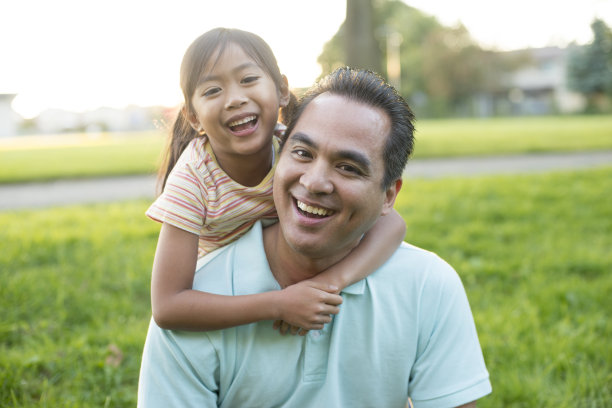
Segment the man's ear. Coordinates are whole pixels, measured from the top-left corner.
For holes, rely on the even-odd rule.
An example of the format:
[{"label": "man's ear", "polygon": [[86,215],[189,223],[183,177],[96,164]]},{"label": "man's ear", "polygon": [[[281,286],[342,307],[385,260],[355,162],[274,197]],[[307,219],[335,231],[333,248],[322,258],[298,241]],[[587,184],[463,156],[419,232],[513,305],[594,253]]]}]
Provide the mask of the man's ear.
[{"label": "man's ear", "polygon": [[393,208],[395,200],[402,186],[402,179],[400,178],[391,184],[384,192],[385,196],[383,203],[383,207],[382,210],[381,215],[387,215]]},{"label": "man's ear", "polygon": [[202,130],[201,126],[198,121],[196,115],[190,112],[184,104],[181,110],[181,114],[184,116],[191,126],[196,132],[200,132]]},{"label": "man's ear", "polygon": [[285,108],[288,104],[290,100],[290,90],[289,90],[287,77],[285,75],[281,75],[281,81],[280,86],[278,90],[279,92],[279,96],[280,106]]}]

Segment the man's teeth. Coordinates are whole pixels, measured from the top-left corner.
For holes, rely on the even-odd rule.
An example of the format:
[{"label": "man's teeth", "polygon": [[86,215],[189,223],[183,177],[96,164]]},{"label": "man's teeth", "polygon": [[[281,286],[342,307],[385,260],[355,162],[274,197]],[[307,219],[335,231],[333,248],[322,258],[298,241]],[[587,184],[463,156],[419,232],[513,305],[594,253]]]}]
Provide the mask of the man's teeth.
[{"label": "man's teeth", "polygon": [[314,207],[306,204],[298,200],[295,201],[297,201],[297,205],[299,209],[305,212],[317,215],[324,216],[331,215],[332,211],[317,207]]},{"label": "man's teeth", "polygon": [[232,122],[227,126],[232,127],[237,126],[251,121],[256,119],[256,115],[252,115]]}]

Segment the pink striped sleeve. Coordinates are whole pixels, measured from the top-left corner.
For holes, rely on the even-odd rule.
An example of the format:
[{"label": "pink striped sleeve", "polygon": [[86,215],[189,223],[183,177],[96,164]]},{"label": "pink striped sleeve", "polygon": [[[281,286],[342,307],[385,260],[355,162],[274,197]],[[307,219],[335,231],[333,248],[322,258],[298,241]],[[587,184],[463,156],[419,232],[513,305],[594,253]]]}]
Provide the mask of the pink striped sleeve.
[{"label": "pink striped sleeve", "polygon": [[206,216],[206,190],[198,173],[190,164],[180,164],[174,168],[169,177],[163,192],[149,208],[146,212],[146,215],[155,221],[167,223],[176,227],[195,234],[200,235]]}]

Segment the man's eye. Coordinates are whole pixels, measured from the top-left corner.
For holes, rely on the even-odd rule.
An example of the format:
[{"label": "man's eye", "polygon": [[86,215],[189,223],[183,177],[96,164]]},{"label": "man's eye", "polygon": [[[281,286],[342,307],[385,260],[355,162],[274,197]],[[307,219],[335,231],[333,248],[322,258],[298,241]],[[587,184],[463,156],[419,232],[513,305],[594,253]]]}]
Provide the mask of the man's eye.
[{"label": "man's eye", "polygon": [[344,172],[353,174],[358,175],[362,175],[363,173],[360,169],[352,165],[346,164],[342,164],[337,167]]},{"label": "man's eye", "polygon": [[304,159],[311,158],[311,154],[307,151],[302,149],[294,149],[292,152],[293,154],[299,158]]}]

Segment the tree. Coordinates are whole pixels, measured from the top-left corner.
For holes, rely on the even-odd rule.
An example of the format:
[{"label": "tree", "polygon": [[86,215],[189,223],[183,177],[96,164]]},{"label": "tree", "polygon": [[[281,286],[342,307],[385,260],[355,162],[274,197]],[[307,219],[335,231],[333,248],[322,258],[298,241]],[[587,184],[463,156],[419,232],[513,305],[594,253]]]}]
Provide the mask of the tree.
[{"label": "tree", "polygon": [[346,35],[344,38],[344,43],[346,51],[346,61],[349,66],[356,68],[368,69],[379,73],[381,69],[381,54],[379,49],[379,45],[374,36],[374,31],[373,8],[370,0],[347,0],[346,21],[345,19]]},{"label": "tree", "polygon": [[[407,98],[419,116],[442,116],[452,114],[469,114],[473,96],[494,86],[500,79],[499,70],[495,76],[490,73],[490,67],[501,68],[503,64],[499,61],[494,53],[484,51],[474,43],[465,27],[461,26],[451,28],[442,26],[434,17],[426,15],[398,0],[372,0],[373,11],[374,35],[369,37],[376,39],[381,55],[379,73],[386,77],[387,45],[394,43],[387,40],[392,37],[401,39],[400,49],[401,75],[397,83],[401,84],[398,90]],[[324,47],[323,53],[317,58],[323,69],[323,76],[339,66],[351,64],[344,46],[351,22],[347,15],[347,19],[335,35]]]},{"label": "tree", "polygon": [[576,47],[572,49],[568,62],[567,71],[569,88],[576,91],[584,94],[589,102],[589,108],[593,110],[600,110],[604,109],[608,99],[612,96],[612,33],[603,20],[595,19],[591,25],[594,37],[591,43],[582,47]]}]

